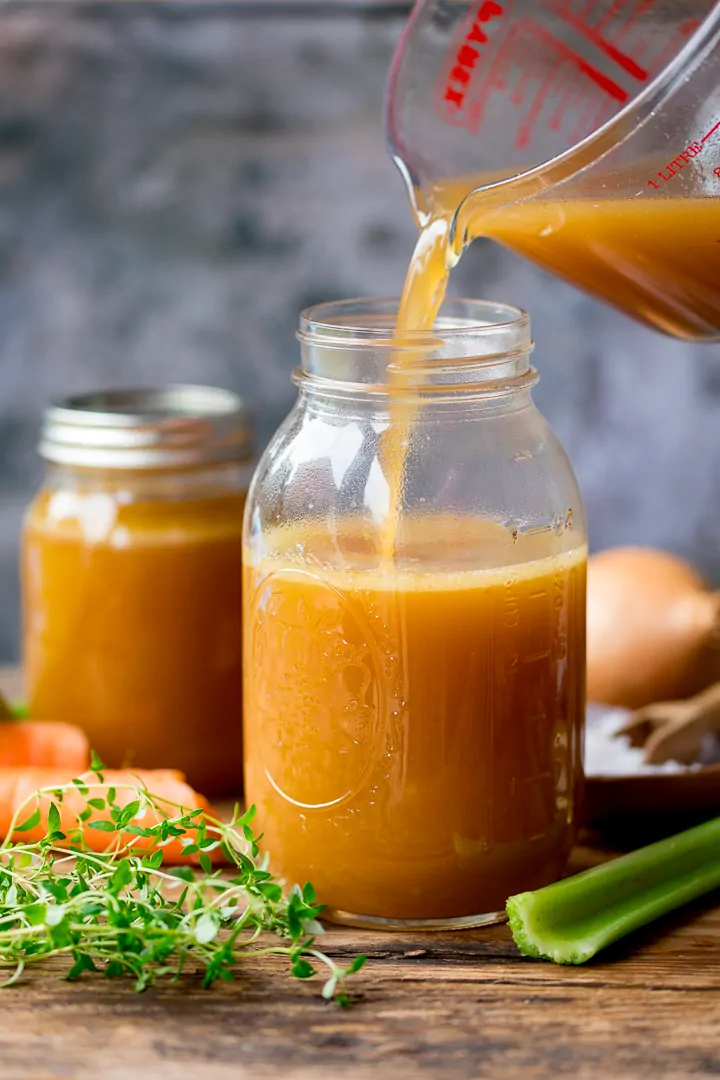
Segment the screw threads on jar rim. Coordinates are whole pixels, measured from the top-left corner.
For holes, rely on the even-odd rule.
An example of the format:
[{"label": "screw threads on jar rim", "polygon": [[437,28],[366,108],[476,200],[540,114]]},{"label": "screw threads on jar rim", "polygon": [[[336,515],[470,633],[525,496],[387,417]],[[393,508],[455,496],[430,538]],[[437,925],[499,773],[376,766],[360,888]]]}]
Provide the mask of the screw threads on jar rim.
[{"label": "screw threads on jar rim", "polygon": [[249,460],[253,452],[252,412],[241,397],[230,391],[212,387],[188,385],[172,385],[162,388],[118,390],[75,396],[54,403],[45,411],[39,452],[44,459],[55,464],[84,468],[146,470],[181,468]]}]

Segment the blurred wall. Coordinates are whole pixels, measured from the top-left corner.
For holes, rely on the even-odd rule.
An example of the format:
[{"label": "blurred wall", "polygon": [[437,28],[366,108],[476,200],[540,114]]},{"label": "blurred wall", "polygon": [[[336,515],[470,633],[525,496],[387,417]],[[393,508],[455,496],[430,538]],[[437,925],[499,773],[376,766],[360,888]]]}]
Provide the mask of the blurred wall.
[{"label": "blurred wall", "polygon": [[[41,475],[35,445],[41,410],[51,396],[106,386],[193,380],[235,387],[256,402],[264,441],[294,398],[289,376],[298,354],[294,334],[299,309],[318,300],[399,291],[415,232],[401,182],[387,156],[382,136],[381,105],[385,73],[403,22],[402,3],[346,10],[342,4],[174,4],[35,4],[25,1],[0,9],[0,662],[18,656],[16,552],[22,511]],[[720,577],[720,348],[685,346],[646,331],[490,244],[477,244],[456,273],[453,292],[513,301],[532,311],[541,379],[536,398],[566,444],[584,486],[594,546],[633,541],[661,543],[695,557],[710,574]]]}]

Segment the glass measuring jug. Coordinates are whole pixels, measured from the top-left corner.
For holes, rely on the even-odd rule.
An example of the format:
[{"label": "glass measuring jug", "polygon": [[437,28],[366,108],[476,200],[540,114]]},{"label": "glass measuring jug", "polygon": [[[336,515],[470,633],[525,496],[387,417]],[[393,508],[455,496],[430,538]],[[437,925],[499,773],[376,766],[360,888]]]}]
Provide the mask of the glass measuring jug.
[{"label": "glass measuring jug", "polygon": [[419,0],[396,52],[390,74],[386,105],[386,128],[391,151],[407,183],[415,215],[421,227],[440,217],[450,221],[451,259],[475,236],[488,236],[648,324],[682,339],[720,341],[720,2],[689,0],[684,4],[644,0]]}]

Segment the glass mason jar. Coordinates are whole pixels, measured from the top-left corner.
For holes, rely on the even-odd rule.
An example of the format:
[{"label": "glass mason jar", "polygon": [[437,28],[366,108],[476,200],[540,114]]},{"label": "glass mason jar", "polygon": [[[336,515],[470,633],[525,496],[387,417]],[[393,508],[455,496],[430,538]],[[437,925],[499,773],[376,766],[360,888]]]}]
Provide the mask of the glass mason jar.
[{"label": "glass mason jar", "polygon": [[92,746],[109,766],[180,768],[192,784],[207,794],[236,793],[242,783],[241,654],[242,517],[251,471],[252,439],[248,409],[236,395],[220,389],[180,386],[163,389],[103,393],[74,398],[46,411],[40,453],[47,463],[45,482],[26,515],[22,556],[25,665],[30,715],[79,724],[87,733]]},{"label": "glass mason jar", "polygon": [[322,304],[301,317],[302,366],[296,375],[299,399],[259,463],[246,508],[244,545],[245,767],[247,801],[257,804],[259,825],[274,868],[289,882],[311,880],[332,919],[357,926],[450,927],[494,921],[513,893],[542,886],[560,875],[574,840],[581,796],[584,710],[586,528],[580,493],[566,454],[530,398],[537,376],[528,361],[532,346],[528,315],[507,305],[474,301],[447,301],[431,339],[413,333],[393,342],[396,304],[381,299]]}]

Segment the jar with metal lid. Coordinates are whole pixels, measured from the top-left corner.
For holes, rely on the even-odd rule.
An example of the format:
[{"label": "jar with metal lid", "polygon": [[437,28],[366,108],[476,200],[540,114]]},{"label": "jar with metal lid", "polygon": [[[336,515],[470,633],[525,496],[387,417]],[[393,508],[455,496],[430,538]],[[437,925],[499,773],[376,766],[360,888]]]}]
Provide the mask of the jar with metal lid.
[{"label": "jar with metal lid", "polygon": [[509,895],[546,884],[561,873],[576,834],[582,790],[582,746],[585,699],[585,521],[578,486],[562,447],[530,398],[537,376],[529,362],[532,345],[528,315],[505,304],[447,300],[431,335],[395,333],[397,306],[392,301],[359,300],[321,305],[302,314],[298,401],[260,461],[248,500],[244,538],[245,740],[246,799],[253,804],[274,869],[288,881],[312,881],[329,918],[358,925],[444,928],[497,920]]},{"label": "jar with metal lid", "polygon": [[22,549],[24,652],[29,708],[32,716],[75,723],[87,732],[92,746],[108,765],[177,768],[201,791],[215,795],[238,790],[242,784],[241,685],[241,542],[243,513],[251,469],[252,445],[251,417],[245,403],[232,392],[207,387],[171,386],[163,389],[107,392],[72,398],[47,409],[39,451],[47,464],[45,482],[26,515]]}]

